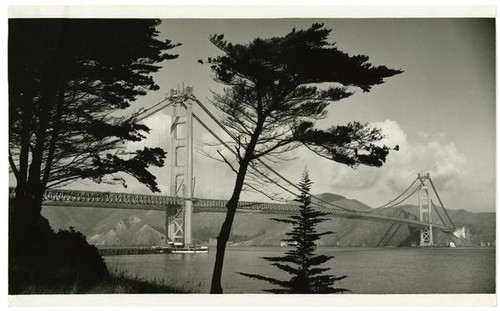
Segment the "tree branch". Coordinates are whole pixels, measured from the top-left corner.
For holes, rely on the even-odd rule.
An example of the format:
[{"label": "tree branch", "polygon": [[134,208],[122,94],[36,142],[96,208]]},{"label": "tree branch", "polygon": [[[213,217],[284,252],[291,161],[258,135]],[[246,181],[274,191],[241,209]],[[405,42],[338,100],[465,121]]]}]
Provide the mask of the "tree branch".
[{"label": "tree branch", "polygon": [[11,169],[15,176],[17,181],[19,182],[19,178],[20,178],[18,169],[17,168],[12,157],[11,149],[9,147],[9,161]]},{"label": "tree branch", "polygon": [[238,174],[238,170],[236,170],[233,166],[224,156],[218,149],[217,152],[221,157],[224,161],[231,169],[235,174]]}]

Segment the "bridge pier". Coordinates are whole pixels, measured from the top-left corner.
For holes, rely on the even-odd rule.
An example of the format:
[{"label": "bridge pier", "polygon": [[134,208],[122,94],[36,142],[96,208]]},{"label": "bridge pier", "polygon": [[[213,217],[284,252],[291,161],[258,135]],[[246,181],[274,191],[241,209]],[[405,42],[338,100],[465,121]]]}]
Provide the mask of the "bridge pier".
[{"label": "bridge pier", "polygon": [[460,238],[466,239],[467,237],[467,231],[465,226],[460,227],[462,228],[456,228],[453,234],[455,237]]},{"label": "bridge pier", "polygon": [[426,176],[418,175],[418,178],[421,182],[421,184],[418,197],[419,203],[420,221],[423,222],[429,223],[429,227],[426,227],[420,230],[420,246],[433,246],[433,232],[432,215],[431,202],[428,190],[424,183],[425,179],[429,178],[428,172]]},{"label": "bridge pier", "polygon": [[170,158],[170,195],[176,197],[182,196],[184,200],[183,205],[175,215],[168,218],[167,223],[167,231],[168,239],[175,243],[181,243],[186,247],[192,244],[191,224],[192,220],[193,176],[193,123],[192,102],[185,99],[185,95],[192,93],[192,88],[188,86],[182,93],[178,90],[171,90],[171,97],[173,98],[172,113],[172,124],[170,130],[171,143]]},{"label": "bridge pier", "polygon": [[433,242],[432,223],[429,227],[421,229],[420,234],[420,238],[421,238],[420,242],[420,246],[433,246]]}]

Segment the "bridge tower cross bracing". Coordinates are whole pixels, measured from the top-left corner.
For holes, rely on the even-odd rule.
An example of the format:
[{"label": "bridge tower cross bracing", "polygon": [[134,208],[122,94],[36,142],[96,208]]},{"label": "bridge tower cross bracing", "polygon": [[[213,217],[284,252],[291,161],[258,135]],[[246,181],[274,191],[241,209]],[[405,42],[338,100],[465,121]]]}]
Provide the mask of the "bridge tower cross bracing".
[{"label": "bridge tower cross bracing", "polygon": [[423,175],[419,174],[418,178],[421,182],[421,184],[418,195],[419,207],[420,217],[420,221],[424,222],[429,223],[429,226],[421,229],[420,232],[420,246],[433,246],[433,235],[432,212],[431,201],[427,187],[425,185],[425,180],[430,178],[428,172],[427,175]]},{"label": "bridge tower cross bracing", "polygon": [[[170,196],[183,197],[183,206],[174,216],[167,216],[167,234],[170,240],[176,243],[181,243],[186,247],[192,244],[192,233],[191,224],[192,220],[193,186],[193,124],[192,101],[188,100],[176,102],[172,105],[172,124],[170,130],[171,143],[170,158]],[[183,95],[179,90],[171,90],[172,97],[178,97],[193,93],[189,86],[182,90]]]}]

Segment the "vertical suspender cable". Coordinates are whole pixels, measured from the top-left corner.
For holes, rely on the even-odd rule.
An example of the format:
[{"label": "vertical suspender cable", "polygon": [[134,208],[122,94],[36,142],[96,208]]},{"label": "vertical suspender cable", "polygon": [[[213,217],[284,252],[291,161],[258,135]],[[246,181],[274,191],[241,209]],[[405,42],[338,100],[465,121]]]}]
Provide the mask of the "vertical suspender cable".
[{"label": "vertical suspender cable", "polygon": [[381,206],[377,207],[378,208],[383,208],[389,205],[398,199],[402,196],[414,185],[417,180],[417,178],[415,178],[415,179],[402,193],[392,200]]},{"label": "vertical suspender cable", "polygon": [[[147,118],[161,110],[168,107],[169,106],[175,102],[171,101],[163,106],[151,112],[151,110],[166,101],[170,99],[170,97],[166,97],[145,110],[139,113],[134,119],[135,123],[143,120]],[[103,147],[111,145],[116,143],[120,141],[120,139],[119,138],[115,138],[106,143],[102,145]]]},{"label": "vertical suspender cable", "polygon": [[441,214],[438,210],[436,206],[431,199],[431,204],[434,209],[434,212],[435,210],[439,218],[444,225],[447,225],[443,218],[442,218]]},{"label": "vertical suspender cable", "polygon": [[435,194],[440,204],[444,211],[446,216],[450,222],[453,228],[456,229],[456,228],[447,211],[439,196],[438,192],[437,192],[435,187],[433,183],[431,178],[430,177],[428,178]]},{"label": "vertical suspender cable", "polygon": [[[196,120],[215,138],[224,146],[231,152],[236,156],[237,156],[237,154],[235,150],[234,150],[207,126],[197,115],[193,113],[193,118]],[[270,178],[265,174],[256,168],[252,166],[251,167],[251,168],[264,178],[268,180],[285,191],[291,194],[296,197],[298,195],[297,194],[281,185]],[[322,205],[315,202],[310,202],[314,205],[324,208],[326,208],[326,207]],[[346,211],[346,209],[342,207],[342,210]]]},{"label": "vertical suspender cable", "polygon": [[[197,103],[214,122],[230,136],[233,140],[237,141],[236,137],[208,110],[200,101],[193,97],[190,98]],[[255,159],[265,167],[290,185],[300,191],[300,188],[292,182],[277,172],[261,159]],[[355,210],[349,209],[335,204],[324,200],[316,196],[312,195],[310,196],[321,202],[344,210],[360,212]]]},{"label": "vertical suspender cable", "polygon": [[418,187],[416,188],[409,194],[404,198],[398,202],[395,203],[391,205],[386,207],[386,208],[390,208],[394,207],[399,204],[400,204],[406,200],[415,193],[419,190]]},{"label": "vertical suspender cable", "polygon": [[[237,157],[237,153],[223,140],[216,134],[202,121],[200,119],[197,115],[193,114],[193,117],[215,138],[224,146],[231,152]],[[280,187],[284,190],[295,196],[297,196],[298,195],[291,191],[276,183],[271,179],[263,173],[257,169],[251,166],[251,168],[257,172],[263,177],[271,182],[275,183],[276,185]]]}]

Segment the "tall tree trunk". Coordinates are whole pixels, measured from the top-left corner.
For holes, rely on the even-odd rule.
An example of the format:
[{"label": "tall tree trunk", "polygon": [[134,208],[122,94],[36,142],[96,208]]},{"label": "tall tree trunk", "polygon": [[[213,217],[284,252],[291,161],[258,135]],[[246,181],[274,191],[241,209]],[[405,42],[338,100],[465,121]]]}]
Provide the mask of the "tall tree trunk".
[{"label": "tall tree trunk", "polygon": [[56,107],[56,112],[52,134],[51,140],[49,145],[49,149],[44,170],[43,177],[41,184],[41,188],[45,191],[49,177],[51,172],[53,159],[56,147],[56,144],[59,138],[61,119],[64,101],[64,92],[61,87],[58,95]]},{"label": "tall tree trunk", "polygon": [[54,107],[57,91],[64,80],[64,69],[63,62],[64,56],[63,49],[64,45],[61,43],[64,38],[65,23],[63,23],[59,36],[59,41],[47,64],[46,70],[42,72],[40,86],[40,97],[38,117],[38,126],[35,144],[29,169],[29,176],[27,180],[27,193],[29,197],[27,203],[36,222],[40,218],[43,196],[45,190],[42,184],[42,173],[43,157],[47,141],[46,137],[50,124],[51,111]]},{"label": "tall tree trunk", "polygon": [[216,258],[213,271],[211,288],[210,293],[215,294],[222,294],[223,292],[221,284],[221,280],[224,258],[226,247],[229,237],[240,196],[241,191],[242,191],[248,167],[253,159],[253,154],[259,137],[262,131],[265,117],[260,116],[250,141],[245,151],[245,154],[239,164],[239,168],[235,185],[232,195],[226,206],[227,210],[226,217],[222,226],[218,237],[217,238],[217,245]]},{"label": "tall tree trunk", "polygon": [[49,65],[47,72],[42,76],[43,81],[41,82],[40,99],[38,117],[38,128],[36,132],[36,139],[29,170],[29,176],[27,182],[27,191],[29,195],[29,199],[28,206],[31,210],[32,216],[37,220],[40,216],[42,205],[43,195],[45,190],[42,181],[42,166],[45,167],[43,164],[44,154],[47,144],[47,132],[51,125],[51,113],[56,103],[56,97],[58,89],[62,89],[61,85],[63,69],[60,60],[62,56],[62,47],[60,43],[58,48],[55,52]]},{"label": "tall tree trunk", "polygon": [[22,209],[21,198],[24,197],[24,192],[26,191],[26,187],[28,172],[28,167],[30,144],[32,111],[33,109],[32,104],[30,100],[32,99],[27,96],[22,96],[22,101],[21,108],[22,106],[21,129],[21,146],[19,160],[19,173],[16,180],[17,184],[16,189],[16,200],[15,209],[18,210]]},{"label": "tall tree trunk", "polygon": [[46,137],[49,124],[50,113],[52,106],[52,95],[44,100],[42,98],[41,106],[41,110],[39,114],[39,127],[37,131],[35,147],[32,153],[32,157],[29,171],[29,175],[27,185],[28,202],[26,202],[31,210],[32,216],[36,219],[39,215],[41,211],[41,206],[44,189],[42,189],[42,173],[43,157],[46,145]]},{"label": "tall tree trunk", "polygon": [[227,210],[226,216],[220,232],[217,238],[217,245],[216,258],[213,273],[210,294],[222,294],[223,292],[221,284],[221,280],[224,258],[226,246],[229,238],[231,229],[236,211],[239,200],[239,196],[242,190],[249,163],[248,161],[242,162],[238,172],[237,178],[231,199],[228,202],[226,206]]}]

